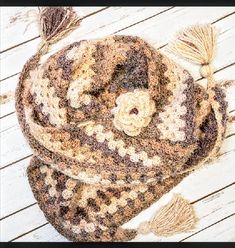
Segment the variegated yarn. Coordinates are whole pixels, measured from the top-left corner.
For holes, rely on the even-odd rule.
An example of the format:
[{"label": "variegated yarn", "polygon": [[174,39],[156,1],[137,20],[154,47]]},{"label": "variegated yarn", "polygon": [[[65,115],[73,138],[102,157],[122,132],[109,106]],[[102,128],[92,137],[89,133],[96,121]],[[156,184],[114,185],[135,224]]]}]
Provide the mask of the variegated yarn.
[{"label": "variegated yarn", "polygon": [[[152,221],[141,224],[139,229],[125,229],[121,226],[152,204],[181,181],[191,171],[203,164],[216,154],[224,137],[227,119],[225,96],[222,90],[210,76],[210,87],[205,89],[197,84],[189,73],[163,54],[138,37],[116,35],[94,40],[82,40],[68,45],[47,59],[46,63],[40,64],[40,59],[50,46],[69,31],[73,18],[77,17],[66,12],[69,19],[64,17],[56,22],[52,30],[45,25],[43,32],[49,38],[44,40],[42,47],[25,65],[22,71],[16,94],[16,106],[19,122],[25,136],[34,152],[28,171],[29,182],[40,207],[48,220],[61,234],[73,241],[125,241],[133,239],[137,234],[151,231],[158,235],[166,235],[189,230],[195,226],[196,218],[190,203],[178,196],[155,216]],[[45,9],[47,23],[58,14],[54,8]],[[169,221],[170,215],[175,217],[174,221]],[[54,11],[51,15],[50,9]]]}]

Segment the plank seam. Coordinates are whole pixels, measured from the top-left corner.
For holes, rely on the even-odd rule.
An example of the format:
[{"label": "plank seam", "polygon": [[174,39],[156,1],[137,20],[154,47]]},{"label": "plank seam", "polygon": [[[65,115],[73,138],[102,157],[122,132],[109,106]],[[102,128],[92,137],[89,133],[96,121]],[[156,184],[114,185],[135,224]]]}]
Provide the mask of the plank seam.
[{"label": "plank seam", "polygon": [[[233,184],[230,184],[215,191],[209,194],[205,197],[199,198],[198,200],[191,202],[192,205],[201,200],[210,196],[219,192],[220,191],[230,187],[235,184],[235,183],[231,183]],[[13,241],[19,238],[36,230],[50,223],[48,221],[42,225],[35,228],[31,230],[26,232],[26,233],[20,235],[9,241]],[[28,208],[32,206],[28,206],[24,208],[15,212],[15,213],[10,214],[5,218],[7,218],[18,213],[19,212],[23,211],[23,210]],[[31,204],[34,205],[38,205],[37,203],[33,203],[35,204]],[[201,231],[202,230],[200,230],[195,233],[195,234]],[[186,237],[188,238],[191,236]],[[208,228],[207,227],[205,228],[204,229]],[[191,237],[193,235],[192,233]],[[209,227],[211,226],[207,226]]]},{"label": "plank seam", "polygon": [[[0,120],[10,115],[15,113],[15,111],[11,112],[7,114],[0,117]],[[3,132],[2,130],[1,132]],[[5,131],[5,130],[4,129],[4,131]]]},{"label": "plank seam", "polygon": [[115,34],[131,27],[143,22],[145,22],[145,21],[155,17],[174,8],[174,5],[173,7],[169,7],[169,8],[158,13],[153,15],[153,16],[148,17],[142,20],[132,24],[126,27],[114,32],[114,33],[111,34]]},{"label": "plank seam", "polygon": [[207,195],[200,198],[190,203],[193,204],[194,204],[210,196],[219,192],[220,191],[230,187],[235,184],[235,182],[232,183],[217,190],[211,193],[207,194]]},{"label": "plank seam", "polygon": [[16,240],[17,239],[18,239],[23,236],[27,235],[27,234],[36,230],[50,223],[47,222],[35,228],[34,229],[24,233],[25,234],[22,234],[13,239],[7,242],[11,242]]},{"label": "plank seam", "polygon": [[18,44],[8,48],[4,50],[0,51],[0,54],[3,54],[5,52],[10,51],[10,50],[22,45],[23,45],[34,40],[38,39],[40,36],[39,35],[35,37],[34,37],[23,42],[19,43]]},{"label": "plank seam", "polygon": [[235,135],[235,133],[233,133],[228,135],[224,138],[229,138]]},{"label": "plank seam", "polygon": [[[147,18],[143,20],[130,25],[124,28],[114,32],[113,34],[112,32],[112,35],[124,30],[131,27],[136,25],[147,20],[152,18],[165,12],[170,10],[174,8],[175,7],[169,7],[171,8],[162,11],[158,13],[153,16]],[[21,72],[18,72],[14,74],[5,78],[1,79],[0,82],[10,78],[11,77],[12,77],[20,73]],[[169,44],[167,43],[163,45],[155,49],[161,49]],[[228,15],[223,17],[222,19],[224,19],[235,13],[235,12],[233,12],[229,14]],[[201,78],[199,79],[197,80],[199,80],[203,79]],[[217,22],[215,21],[214,21],[215,23]],[[213,24],[213,23],[214,22],[210,23]]]},{"label": "plank seam", "polygon": [[1,79],[0,82],[4,81],[19,74],[21,73],[19,72],[16,73],[11,75],[6,77],[6,78]]},{"label": "plank seam", "polygon": [[17,214],[17,213],[22,211],[37,204],[36,200],[35,202],[31,204],[26,206],[26,207],[19,209],[18,210],[7,215],[1,218],[0,221],[1,221],[7,218],[12,216],[13,215]]},{"label": "plank seam", "polygon": [[5,132],[11,129],[13,129],[18,125],[14,125],[12,126],[11,126],[3,130],[1,130],[1,133]]},{"label": "plank seam", "polygon": [[[4,54],[3,53],[15,48],[22,45],[34,40],[39,38],[41,36],[39,35],[37,36],[36,36],[23,42],[17,44],[11,47],[7,48],[4,50],[0,51],[0,54]],[[111,7],[105,7],[101,9],[96,11],[84,16],[85,17],[80,18],[80,22],[81,21],[89,17],[109,8]]]},{"label": "plank seam", "polygon": [[219,18],[210,24],[214,24],[232,15],[235,14],[235,10],[234,12],[228,14],[224,16]]},{"label": "plank seam", "polygon": [[179,241],[180,242],[182,242],[188,239],[193,236],[194,236],[199,233],[217,224],[235,215],[235,213],[233,213],[229,215],[214,223],[198,231],[193,234],[192,234],[189,236]]},{"label": "plank seam", "polygon": [[31,154],[24,157],[15,161],[8,164],[0,168],[0,171],[14,164],[19,162],[32,156],[33,155],[31,152]]}]

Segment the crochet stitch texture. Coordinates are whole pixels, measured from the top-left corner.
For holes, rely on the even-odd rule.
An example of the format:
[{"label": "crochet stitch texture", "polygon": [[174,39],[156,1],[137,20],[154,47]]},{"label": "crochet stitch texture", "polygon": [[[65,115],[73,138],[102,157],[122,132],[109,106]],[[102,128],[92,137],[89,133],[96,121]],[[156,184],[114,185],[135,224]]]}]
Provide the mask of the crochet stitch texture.
[{"label": "crochet stitch texture", "polygon": [[117,35],[95,40],[84,40],[70,44],[53,55],[44,64],[39,64],[40,54],[35,55],[25,64],[16,93],[16,106],[19,121],[24,134],[34,152],[28,171],[29,182],[40,207],[51,224],[68,239],[75,241],[125,241],[133,239],[139,233],[134,229],[123,229],[121,226],[157,200],[177,184],[190,172],[209,159],[211,152],[219,149],[218,140],[223,139],[227,120],[225,96],[221,88],[216,84],[207,91],[196,83],[190,74],[163,54],[138,37]]}]

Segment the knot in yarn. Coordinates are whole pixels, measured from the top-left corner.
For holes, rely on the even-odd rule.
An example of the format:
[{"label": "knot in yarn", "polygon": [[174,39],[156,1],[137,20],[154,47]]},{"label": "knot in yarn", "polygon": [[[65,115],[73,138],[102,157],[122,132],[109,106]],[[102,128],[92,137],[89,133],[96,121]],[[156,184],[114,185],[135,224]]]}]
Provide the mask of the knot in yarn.
[{"label": "knot in yarn", "polygon": [[41,55],[42,53],[42,55],[47,53],[49,49],[49,43],[43,40],[39,45],[38,51],[39,51]]},{"label": "knot in yarn", "polygon": [[200,73],[202,77],[207,78],[213,75],[214,71],[214,70],[213,66],[209,64],[206,64],[202,66],[200,70]]},{"label": "knot in yarn", "polygon": [[145,221],[141,223],[140,224],[138,228],[138,233],[141,234],[147,234],[151,232],[151,226],[149,222],[147,221]]}]

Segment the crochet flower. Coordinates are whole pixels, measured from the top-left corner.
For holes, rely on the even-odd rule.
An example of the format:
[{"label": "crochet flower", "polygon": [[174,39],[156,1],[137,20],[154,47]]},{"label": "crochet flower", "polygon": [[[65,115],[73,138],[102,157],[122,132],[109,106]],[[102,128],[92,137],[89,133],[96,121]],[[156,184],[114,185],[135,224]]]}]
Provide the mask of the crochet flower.
[{"label": "crochet flower", "polygon": [[140,133],[142,128],[147,126],[150,122],[152,116],[155,111],[155,103],[150,97],[149,92],[137,89],[132,92],[128,92],[121,95],[116,99],[117,106],[111,111],[114,116],[113,124],[118,130],[123,131],[130,136],[136,136]]}]

